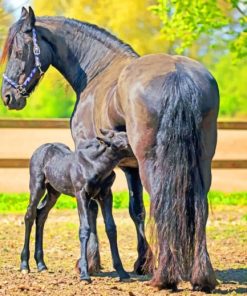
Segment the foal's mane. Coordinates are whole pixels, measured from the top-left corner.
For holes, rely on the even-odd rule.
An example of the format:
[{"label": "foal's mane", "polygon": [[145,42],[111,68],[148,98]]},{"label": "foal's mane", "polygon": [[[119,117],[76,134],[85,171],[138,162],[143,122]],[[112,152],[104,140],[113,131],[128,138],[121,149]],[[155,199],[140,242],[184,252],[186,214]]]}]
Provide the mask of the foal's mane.
[{"label": "foal's mane", "polygon": [[[108,48],[114,51],[120,51],[122,54],[135,57],[138,57],[138,55],[131,46],[125,43],[112,34],[106,30],[96,25],[81,21],[73,19],[62,17],[54,17],[47,16],[43,17],[36,17],[37,22],[42,23],[53,23],[58,22],[62,25],[66,25],[70,26],[78,32],[82,33],[87,36],[101,43]],[[19,19],[17,22],[12,25],[10,29],[4,45],[1,57],[0,64],[4,63],[7,57],[12,45],[14,37],[18,33],[21,28],[22,23],[23,19]],[[80,40],[76,40],[75,42],[80,42]]]}]

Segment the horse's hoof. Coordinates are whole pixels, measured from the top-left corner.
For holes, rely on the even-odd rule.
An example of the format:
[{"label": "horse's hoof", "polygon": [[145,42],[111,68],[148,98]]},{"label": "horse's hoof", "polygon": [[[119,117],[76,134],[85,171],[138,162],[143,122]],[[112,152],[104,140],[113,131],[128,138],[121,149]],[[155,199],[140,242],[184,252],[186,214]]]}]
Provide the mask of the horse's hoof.
[{"label": "horse's hoof", "polygon": [[166,283],[158,282],[153,279],[152,279],[146,283],[146,285],[158,288],[158,290],[166,289],[169,290],[173,290],[171,291],[175,292],[179,289],[177,289],[177,284],[175,283]]},{"label": "horse's hoof", "polygon": [[122,282],[126,282],[130,281],[130,276],[127,272],[123,271],[121,272],[119,272],[119,280]]},{"label": "horse's hoof", "polygon": [[193,291],[195,291],[207,293],[211,293],[213,289],[214,288],[212,288],[208,286],[203,286],[205,287],[198,285],[194,285],[193,287]]},{"label": "horse's hoof", "polygon": [[31,272],[30,271],[29,269],[22,269],[21,272],[24,276],[25,275]]},{"label": "horse's hoof", "polygon": [[134,270],[132,271],[138,275],[147,275],[151,273],[152,273],[152,272],[151,268],[152,269],[147,263],[147,259],[142,259],[144,260],[137,260],[134,265]]}]

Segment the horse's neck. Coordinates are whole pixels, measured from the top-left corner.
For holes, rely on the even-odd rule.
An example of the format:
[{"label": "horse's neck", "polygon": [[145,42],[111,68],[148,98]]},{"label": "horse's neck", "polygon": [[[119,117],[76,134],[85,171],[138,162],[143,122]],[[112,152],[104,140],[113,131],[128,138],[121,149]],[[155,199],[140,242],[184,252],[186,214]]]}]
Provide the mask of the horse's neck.
[{"label": "horse's neck", "polygon": [[109,67],[109,70],[120,64],[126,64],[123,62],[133,59],[135,55],[121,50],[116,47],[111,48],[93,36],[87,35],[89,34],[82,31],[84,30],[79,31],[71,25],[57,20],[53,22],[51,20],[38,22],[38,27],[40,31],[51,46],[53,53],[52,65],[63,75],[73,88],[78,96],[88,84],[92,80]]}]

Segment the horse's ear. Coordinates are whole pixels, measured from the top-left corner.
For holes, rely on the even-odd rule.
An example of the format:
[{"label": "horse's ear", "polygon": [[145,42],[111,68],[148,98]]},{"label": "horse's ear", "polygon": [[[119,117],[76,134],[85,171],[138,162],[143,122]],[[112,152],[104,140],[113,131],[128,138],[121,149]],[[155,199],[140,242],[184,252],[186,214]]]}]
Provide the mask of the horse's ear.
[{"label": "horse's ear", "polygon": [[29,6],[29,11],[27,15],[25,16],[24,21],[22,27],[22,31],[25,32],[30,32],[33,28],[35,24],[36,19],[35,16],[33,9],[30,7]]},{"label": "horse's ear", "polygon": [[22,7],[21,15],[20,19],[24,19],[28,16],[28,12],[26,8],[24,7]]}]

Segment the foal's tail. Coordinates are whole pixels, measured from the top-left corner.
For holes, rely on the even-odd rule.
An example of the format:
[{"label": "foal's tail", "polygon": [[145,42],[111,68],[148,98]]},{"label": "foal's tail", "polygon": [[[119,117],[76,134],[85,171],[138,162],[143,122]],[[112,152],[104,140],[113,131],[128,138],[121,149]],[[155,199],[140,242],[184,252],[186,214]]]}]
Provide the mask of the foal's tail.
[{"label": "foal's tail", "polygon": [[200,91],[189,75],[183,71],[177,69],[177,71],[167,74],[163,86],[163,103],[158,131],[156,141],[153,164],[153,174],[150,212],[156,235],[156,246],[158,257],[158,268],[154,274],[153,280],[153,284],[157,286],[161,283],[171,283],[176,284],[179,280],[189,278],[193,262],[195,235],[196,215],[202,211],[204,206],[203,204],[202,183],[199,170],[199,157],[202,148],[200,135],[201,113],[199,106]]}]

